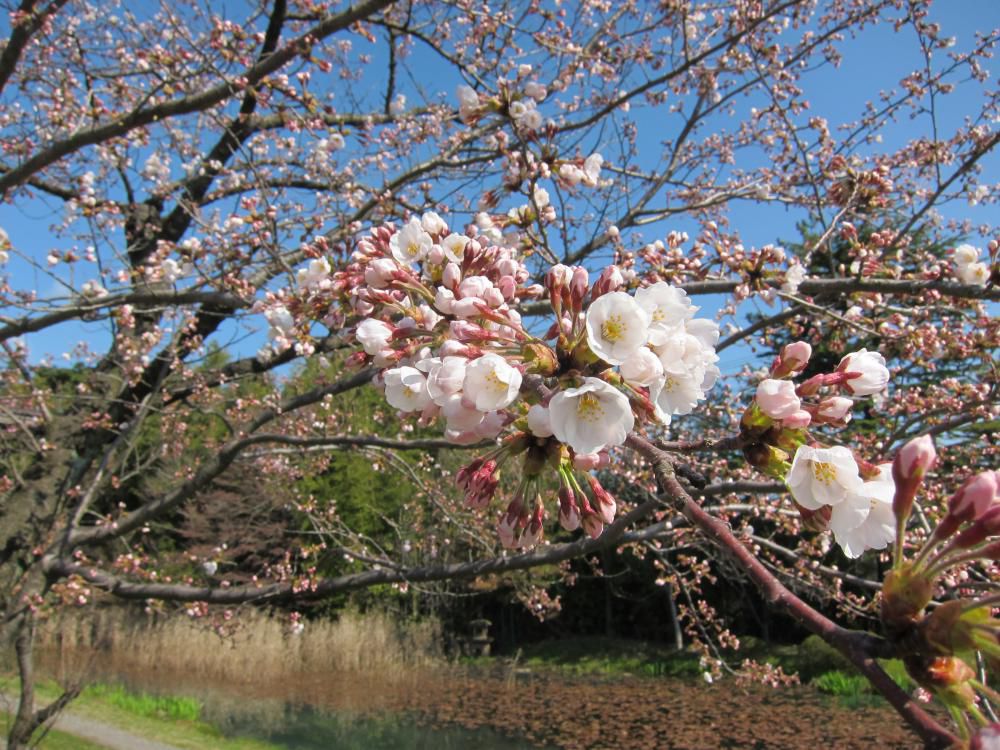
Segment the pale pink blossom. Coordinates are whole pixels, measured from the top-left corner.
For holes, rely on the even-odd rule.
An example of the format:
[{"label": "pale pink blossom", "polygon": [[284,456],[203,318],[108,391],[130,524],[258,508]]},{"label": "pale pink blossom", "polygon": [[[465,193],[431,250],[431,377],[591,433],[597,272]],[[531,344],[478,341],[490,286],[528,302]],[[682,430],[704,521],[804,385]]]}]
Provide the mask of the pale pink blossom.
[{"label": "pale pink blossom", "polygon": [[755,396],[755,401],[762,412],[773,419],[781,420],[789,417],[801,410],[801,402],[795,391],[795,384],[787,380],[766,379],[759,384]]},{"label": "pale pink blossom", "polygon": [[845,387],[854,395],[871,395],[879,393],[885,389],[888,383],[890,375],[883,356],[877,352],[868,352],[865,348],[844,357],[838,365],[838,371],[853,374],[846,380]]},{"label": "pale pink blossom", "polygon": [[420,220],[413,217],[405,226],[390,239],[390,250],[394,259],[402,265],[412,265],[423,259],[429,252],[433,244],[432,238],[422,227]]},{"label": "pale pink blossom", "polygon": [[404,366],[390,369],[384,373],[385,393],[386,400],[394,407],[404,412],[414,412],[421,411],[431,400],[426,388],[426,377],[414,367]]},{"label": "pale pink blossom", "polygon": [[563,390],[553,396],[549,404],[551,426],[555,437],[578,453],[595,453],[604,448],[622,445],[634,425],[634,417],[627,397],[615,388],[601,380],[587,377],[580,387]]},{"label": "pale pink blossom", "polygon": [[858,490],[848,493],[842,502],[833,505],[829,525],[837,542],[848,557],[856,558],[869,549],[882,549],[895,539],[896,521],[892,507],[895,486],[891,474],[892,465],[887,463],[880,466],[878,478],[863,482]]},{"label": "pale pink blossom", "polygon": [[504,408],[516,399],[522,382],[522,374],[502,357],[496,354],[489,353],[467,364],[463,391],[479,411],[489,411]]},{"label": "pale pink blossom", "polygon": [[840,503],[852,492],[859,492],[863,483],[856,461],[848,448],[840,446],[828,448],[815,448],[803,445],[798,448],[793,460],[786,482],[796,502],[808,510],[818,510],[825,505],[834,506]]},{"label": "pale pink blossom", "polygon": [[634,354],[646,342],[650,318],[649,314],[638,305],[633,297],[623,292],[614,292],[598,298],[587,310],[586,318],[587,340],[592,351],[604,361],[614,365],[619,365]]},{"label": "pale pink blossom", "polygon": [[358,326],[355,333],[357,339],[367,354],[374,355],[387,348],[393,333],[393,328],[383,321],[366,317]]}]

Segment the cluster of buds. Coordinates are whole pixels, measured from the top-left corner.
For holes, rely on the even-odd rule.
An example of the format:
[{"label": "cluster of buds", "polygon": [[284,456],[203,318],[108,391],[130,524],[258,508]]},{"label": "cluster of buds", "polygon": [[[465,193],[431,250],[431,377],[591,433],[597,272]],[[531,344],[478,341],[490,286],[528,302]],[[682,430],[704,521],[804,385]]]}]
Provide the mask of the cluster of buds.
[{"label": "cluster of buds", "polygon": [[846,446],[824,447],[815,441],[807,428],[817,425],[844,426],[850,420],[855,397],[875,395],[888,385],[889,373],[882,355],[863,349],[845,356],[833,372],[815,375],[796,385],[791,379],[803,372],[812,354],[809,343],[795,342],[785,346],[773,363],[768,377],[759,384],[753,401],[743,414],[741,425],[744,453],[750,463],[767,474],[785,481],[804,520],[812,529],[832,529],[837,542],[849,557],[857,557],[869,549],[882,549],[896,537],[891,507],[894,485],[889,463],[877,466],[858,460]]},{"label": "cluster of buds", "polygon": [[[518,479],[496,529],[505,547],[529,548],[543,539],[544,497],[558,497],[560,523],[567,531],[581,528],[595,538],[614,520],[618,505],[593,474],[611,463],[610,451],[622,444],[638,422],[668,423],[673,416],[690,412],[718,377],[714,345],[719,335],[716,323],[694,318],[696,309],[681,290],[662,282],[628,293],[626,289],[637,280],[614,265],[604,270],[592,285],[586,268],[556,265],[545,276],[545,285],[527,285],[528,273],[514,249],[496,243],[502,237],[471,226],[466,233],[451,232],[439,215],[429,212],[398,229],[382,226],[360,241],[346,269],[332,275],[330,288],[358,319],[356,337],[363,350],[352,357],[356,364],[372,364],[380,370],[375,380],[391,406],[428,424],[438,420],[447,440],[461,445],[496,439],[497,445],[459,471],[458,480],[470,508],[485,509],[500,490],[502,469],[516,459]],[[556,319],[541,338],[523,325],[518,308],[523,301],[547,296]]]},{"label": "cluster of buds", "polygon": [[[991,615],[1000,602],[998,594],[948,600],[926,612],[941,578],[976,563],[994,564],[1000,557],[1000,473],[990,469],[968,477],[949,499],[944,516],[911,558],[905,557],[904,534],[918,492],[927,473],[933,469],[938,457],[930,436],[922,436],[903,446],[891,466],[896,488],[892,506],[898,531],[893,567],[884,582],[880,616],[886,632],[899,651],[910,675],[918,684],[935,694],[949,709],[970,747],[991,747],[982,743],[984,734],[993,730],[979,707],[979,695],[996,702],[1000,695],[979,679],[973,666],[976,652],[981,654],[992,673],[1000,672],[1000,620]],[[974,737],[969,718],[982,729]]]}]

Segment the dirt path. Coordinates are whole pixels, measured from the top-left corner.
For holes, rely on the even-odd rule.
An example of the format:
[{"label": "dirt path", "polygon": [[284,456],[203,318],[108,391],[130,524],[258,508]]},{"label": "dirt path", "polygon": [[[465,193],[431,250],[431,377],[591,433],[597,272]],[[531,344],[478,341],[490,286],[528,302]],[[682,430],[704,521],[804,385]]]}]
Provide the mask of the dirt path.
[{"label": "dirt path", "polygon": [[[102,745],[110,750],[180,750],[177,747],[137,736],[106,723],[76,715],[69,711],[58,716],[54,724],[54,728]],[[2,694],[0,698],[0,705],[12,713],[16,712],[17,700],[13,696]],[[6,749],[6,742],[0,737],[0,748]]]}]

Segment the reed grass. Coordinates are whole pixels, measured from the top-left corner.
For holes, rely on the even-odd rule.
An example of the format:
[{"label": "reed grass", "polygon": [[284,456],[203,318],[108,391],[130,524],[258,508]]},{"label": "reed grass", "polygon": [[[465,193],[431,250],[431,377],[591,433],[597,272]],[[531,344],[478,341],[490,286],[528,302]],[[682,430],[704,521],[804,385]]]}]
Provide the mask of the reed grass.
[{"label": "reed grass", "polygon": [[384,613],[343,612],[338,619],[310,621],[299,635],[290,632],[287,621],[255,610],[237,614],[231,633],[222,637],[206,623],[180,616],[153,618],[135,615],[124,609],[111,608],[76,614],[66,614],[45,623],[39,633],[39,649],[47,668],[62,677],[91,677],[96,672],[146,672],[183,674],[190,678],[235,682],[285,682],[305,674],[358,673],[390,683],[422,668],[437,666],[443,662],[440,626],[434,621],[412,622]]}]

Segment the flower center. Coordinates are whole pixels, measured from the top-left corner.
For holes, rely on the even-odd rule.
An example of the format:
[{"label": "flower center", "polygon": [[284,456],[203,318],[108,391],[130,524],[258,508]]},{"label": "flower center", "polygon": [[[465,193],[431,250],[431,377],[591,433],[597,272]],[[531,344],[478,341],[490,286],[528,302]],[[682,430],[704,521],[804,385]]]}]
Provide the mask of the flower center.
[{"label": "flower center", "polygon": [[832,464],[825,462],[815,462],[813,465],[813,471],[815,479],[823,484],[828,485],[832,484],[836,478],[836,469]]},{"label": "flower center", "polygon": [[676,379],[670,376],[666,377],[661,390],[667,393],[672,393],[676,388],[678,384]]},{"label": "flower center", "polygon": [[420,245],[416,242],[410,242],[407,247],[407,254],[411,257],[418,255],[421,249]]},{"label": "flower center", "polygon": [[666,315],[662,308],[657,307],[652,314],[652,322],[660,322],[666,320]]},{"label": "flower center", "polygon": [[583,394],[577,401],[577,418],[589,422],[595,422],[602,418],[604,414],[604,409],[598,397],[592,393],[588,392]]},{"label": "flower center", "polygon": [[616,314],[608,317],[601,325],[601,333],[603,338],[607,341],[613,344],[621,340],[627,331],[627,327],[620,314]]},{"label": "flower center", "polygon": [[496,391],[506,391],[508,384],[501,380],[498,376],[496,370],[492,370],[486,375],[485,380],[486,384],[492,389]]}]

